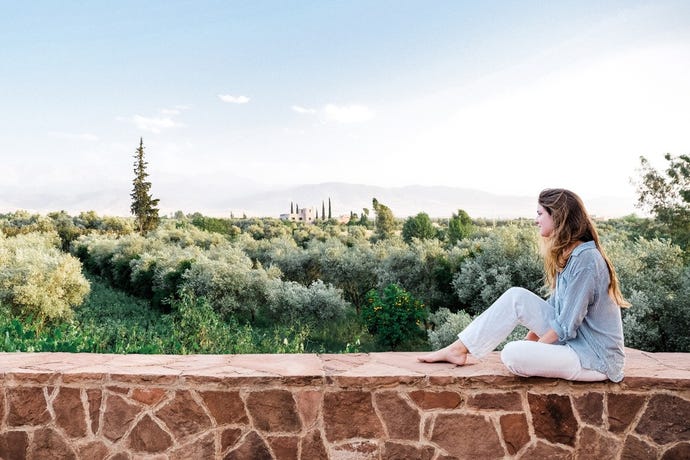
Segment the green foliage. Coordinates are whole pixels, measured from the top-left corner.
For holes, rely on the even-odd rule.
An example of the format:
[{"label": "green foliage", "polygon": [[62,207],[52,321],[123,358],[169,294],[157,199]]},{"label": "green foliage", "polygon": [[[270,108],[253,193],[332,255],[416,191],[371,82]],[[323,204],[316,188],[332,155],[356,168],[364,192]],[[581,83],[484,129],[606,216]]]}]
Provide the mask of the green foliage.
[{"label": "green foliage", "polygon": [[131,195],[132,200],[131,207],[131,212],[135,217],[137,228],[140,234],[145,234],[149,231],[155,229],[158,224],[159,219],[157,206],[160,199],[154,199],[150,192],[151,186],[151,182],[147,181],[148,174],[146,170],[148,164],[144,159],[144,152],[143,139],[140,139],[140,144],[134,156],[135,157],[134,168],[135,177],[133,181],[133,189]]},{"label": "green foliage", "polygon": [[504,292],[512,286],[523,287],[534,292],[539,292],[542,286],[543,274],[543,266],[537,249],[537,237],[533,228],[511,226],[496,228],[484,237],[469,241],[462,241],[465,258],[460,265],[459,272],[454,275],[452,283],[458,297],[467,311],[474,314],[482,312]]},{"label": "green foliage", "polygon": [[452,286],[452,282],[454,271],[446,251],[439,240],[422,240],[414,239],[410,245],[396,244],[394,240],[389,240],[376,244],[382,251],[381,259],[376,268],[379,288],[395,283],[409,290],[414,296],[433,309],[440,307],[451,307],[457,303]]},{"label": "green foliage", "polygon": [[391,209],[381,203],[374,197],[372,201],[374,211],[376,214],[375,226],[377,239],[386,239],[391,237],[394,235],[396,228],[396,222]]},{"label": "green foliage", "polygon": [[57,234],[29,233],[9,238],[0,237],[0,301],[9,306],[14,313],[24,318],[33,317],[40,325],[46,321],[71,317],[74,307],[80,305],[89,291],[89,284],[81,272],[81,265],[77,259],[63,252],[56,247],[59,241]]},{"label": "green foliage", "polygon": [[667,170],[662,173],[653,168],[645,157],[641,157],[641,178],[637,184],[638,198],[638,205],[644,209],[651,211],[659,222],[666,226],[669,234],[677,244],[686,250],[690,249],[690,155],[673,156],[667,153],[664,157],[668,164]]},{"label": "green foliage", "polygon": [[234,219],[227,219],[210,217],[200,216],[196,216],[191,221],[192,224],[200,229],[210,232],[221,233],[219,234],[227,235],[234,240],[241,232],[241,228],[235,225]]},{"label": "green foliage", "polygon": [[690,280],[687,267],[683,266],[682,252],[679,247],[663,240],[647,240],[640,238],[631,244],[623,244],[624,238],[607,238],[605,245],[619,276],[623,294],[633,306],[623,311],[624,335],[628,346],[650,351],[690,351],[690,338],[687,333],[690,328],[690,306],[688,294],[690,290]]},{"label": "green foliage", "polygon": [[405,242],[409,244],[413,238],[421,239],[429,239],[436,238],[438,233],[437,229],[434,227],[428,214],[422,212],[413,217],[409,217],[404,223],[402,229],[402,237]]},{"label": "green foliage", "polygon": [[458,333],[468,326],[472,320],[469,314],[463,311],[454,313],[446,308],[441,308],[429,316],[429,322],[433,325],[427,332],[430,347],[434,350],[440,349],[456,341]]},{"label": "green foliage", "polygon": [[457,242],[466,238],[472,233],[473,227],[472,221],[469,215],[464,210],[460,209],[456,214],[454,213],[448,223],[447,236],[448,243],[452,246],[456,244]]},{"label": "green foliage", "polygon": [[370,291],[367,296],[367,300],[362,310],[362,318],[370,333],[385,347],[395,350],[405,343],[409,343],[423,334],[422,324],[428,316],[428,311],[423,304],[412,297],[412,295],[396,284],[389,284],[380,295],[376,290]]},{"label": "green foliage", "polygon": [[330,322],[342,320],[349,305],[342,297],[342,293],[331,285],[326,285],[320,280],[315,281],[308,288],[296,282],[282,282],[278,280],[271,280],[264,311],[264,317],[281,324],[301,324],[322,326]]},{"label": "green foliage", "polygon": [[[425,349],[453,341],[470,316],[482,311],[509,287],[517,285],[540,293],[543,267],[537,248],[537,236],[530,220],[499,221],[475,220],[468,235],[457,233],[455,244],[450,244],[454,219],[436,221],[440,239],[410,238],[408,244],[392,230],[386,238],[357,222],[346,225],[321,220],[315,225],[269,219],[208,219],[198,213],[173,219],[165,218],[157,228],[143,236],[133,231],[134,219],[102,217],[91,211],[72,217],[60,211],[46,217],[19,211],[0,216],[1,235],[0,239],[1,277],[6,283],[0,302],[0,334],[4,334],[5,350],[81,351],[126,353],[325,352]],[[669,227],[656,219],[630,216],[597,222],[604,244],[618,271],[624,295],[634,304],[622,313],[627,345],[650,351],[690,351],[690,337],[690,272],[685,251],[670,242]],[[91,280],[91,292],[78,310],[48,319],[34,309],[17,307],[7,293],[26,289],[33,292],[22,299],[53,303],[63,293],[51,287],[60,277],[49,277],[41,264],[68,256],[58,249],[69,247],[87,271],[100,276]],[[427,337],[416,321],[402,342],[394,343],[396,323],[367,324],[364,315],[373,313],[366,294],[377,288],[380,304],[386,305],[384,290],[394,284],[433,312]],[[78,262],[72,269],[59,269],[60,275],[81,276]],[[19,270],[29,259],[34,269]],[[22,250],[8,251],[8,245],[20,245]],[[513,338],[521,338],[525,332],[517,329]]]}]

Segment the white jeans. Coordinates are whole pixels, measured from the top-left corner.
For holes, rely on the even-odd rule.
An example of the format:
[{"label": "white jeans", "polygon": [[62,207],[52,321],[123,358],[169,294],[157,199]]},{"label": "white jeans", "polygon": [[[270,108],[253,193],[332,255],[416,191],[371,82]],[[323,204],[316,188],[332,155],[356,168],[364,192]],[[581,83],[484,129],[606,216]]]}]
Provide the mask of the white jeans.
[{"label": "white jeans", "polygon": [[[459,338],[472,355],[480,359],[495,349],[514,329],[519,324],[524,325],[539,336],[551,329],[550,322],[554,314],[553,308],[539,296],[523,288],[512,288],[508,290],[459,334]],[[597,371],[582,368],[579,358],[573,349],[567,345],[548,344],[530,341],[515,341],[507,344],[501,354],[501,359],[508,369],[515,374],[524,377],[533,376],[550,377],[581,381],[599,381],[608,379],[606,375]]]}]

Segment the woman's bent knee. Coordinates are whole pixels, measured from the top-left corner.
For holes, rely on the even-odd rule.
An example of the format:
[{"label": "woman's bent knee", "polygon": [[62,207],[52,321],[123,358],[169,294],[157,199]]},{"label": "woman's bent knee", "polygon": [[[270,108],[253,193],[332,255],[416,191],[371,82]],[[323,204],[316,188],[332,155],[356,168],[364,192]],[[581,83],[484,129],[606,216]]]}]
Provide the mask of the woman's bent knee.
[{"label": "woman's bent knee", "polygon": [[502,361],[507,368],[513,373],[519,375],[523,375],[520,371],[520,357],[524,352],[519,341],[511,342],[506,344],[501,352],[500,356]]}]

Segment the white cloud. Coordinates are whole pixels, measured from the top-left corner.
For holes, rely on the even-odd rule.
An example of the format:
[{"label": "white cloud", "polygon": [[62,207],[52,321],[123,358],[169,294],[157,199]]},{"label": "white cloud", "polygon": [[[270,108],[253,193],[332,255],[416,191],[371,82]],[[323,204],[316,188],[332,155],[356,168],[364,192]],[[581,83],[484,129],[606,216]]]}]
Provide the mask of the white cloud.
[{"label": "white cloud", "polygon": [[358,105],[339,106],[332,104],[327,104],[323,110],[323,113],[327,121],[332,121],[340,123],[361,123],[371,120],[374,116],[374,112],[366,106]]},{"label": "white cloud", "polygon": [[99,137],[93,134],[87,133],[78,133],[56,132],[48,132],[50,136],[62,139],[84,141],[98,141]]},{"label": "white cloud", "polygon": [[317,110],[315,109],[308,108],[297,105],[292,105],[292,110],[300,114],[313,114],[317,113]]},{"label": "white cloud", "polygon": [[240,104],[245,104],[249,102],[250,98],[246,96],[241,95],[239,96],[235,96],[227,94],[219,94],[218,96],[220,100],[227,103]]}]

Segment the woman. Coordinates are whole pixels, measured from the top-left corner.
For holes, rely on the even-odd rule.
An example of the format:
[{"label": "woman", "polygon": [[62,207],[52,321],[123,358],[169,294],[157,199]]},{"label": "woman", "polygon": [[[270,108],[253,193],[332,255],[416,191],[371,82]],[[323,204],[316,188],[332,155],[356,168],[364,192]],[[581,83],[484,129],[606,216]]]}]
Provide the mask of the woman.
[{"label": "woman", "polygon": [[614,269],[601,246],[597,232],[580,198],[573,192],[562,189],[546,189],[539,194],[536,223],[543,238],[544,265],[547,282],[553,292],[547,301],[524,288],[512,288],[507,291],[458,335],[459,339],[447,347],[418,358],[422,362],[449,362],[459,365],[465,364],[468,353],[480,359],[490,352],[511,333],[518,323],[530,328],[525,340],[507,343],[501,354],[501,359],[511,372],[520,376],[554,377],[580,381],[600,381],[608,379],[617,383],[623,379],[624,347],[620,307],[630,306],[622,296]]}]

